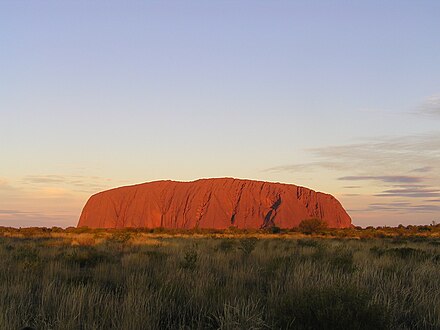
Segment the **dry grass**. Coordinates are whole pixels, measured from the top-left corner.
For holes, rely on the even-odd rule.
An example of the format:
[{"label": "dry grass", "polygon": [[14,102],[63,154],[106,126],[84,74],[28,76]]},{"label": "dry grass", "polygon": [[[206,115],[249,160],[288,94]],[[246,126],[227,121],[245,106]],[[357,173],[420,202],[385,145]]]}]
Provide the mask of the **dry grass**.
[{"label": "dry grass", "polygon": [[26,325],[41,329],[263,329],[376,329],[383,328],[406,329],[439,329],[440,324],[440,240],[425,235],[374,239],[305,238],[300,233],[282,233],[277,235],[258,233],[199,233],[192,236],[182,233],[150,233],[139,231],[119,231],[85,230],[78,232],[72,231],[47,232],[34,236],[21,232],[19,237],[10,234],[0,237],[0,329],[18,329]]}]

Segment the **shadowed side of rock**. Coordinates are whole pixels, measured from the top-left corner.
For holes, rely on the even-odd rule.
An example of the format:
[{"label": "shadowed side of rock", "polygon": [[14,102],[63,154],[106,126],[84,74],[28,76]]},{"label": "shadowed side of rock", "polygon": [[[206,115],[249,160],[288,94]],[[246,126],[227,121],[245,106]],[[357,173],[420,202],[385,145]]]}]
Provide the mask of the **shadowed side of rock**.
[{"label": "shadowed side of rock", "polygon": [[342,228],[351,226],[351,219],[339,202],[333,196],[293,185],[227,178],[220,179],[203,179],[191,182],[159,181],[118,188],[102,192],[92,196],[87,202],[82,212],[78,226],[87,226],[93,228],[108,228],[141,227],[154,228],[158,227],[171,228],[204,228],[225,229],[231,226],[242,228],[260,228],[274,226],[285,228],[296,227],[302,220],[310,218],[318,218],[324,220],[331,228]]}]

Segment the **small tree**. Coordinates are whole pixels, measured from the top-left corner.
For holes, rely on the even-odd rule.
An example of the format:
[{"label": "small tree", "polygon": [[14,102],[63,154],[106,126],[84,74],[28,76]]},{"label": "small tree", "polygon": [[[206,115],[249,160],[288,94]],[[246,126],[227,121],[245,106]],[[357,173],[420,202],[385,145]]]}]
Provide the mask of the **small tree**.
[{"label": "small tree", "polygon": [[299,229],[302,233],[306,234],[310,234],[318,232],[326,229],[327,227],[327,223],[320,219],[314,218],[312,219],[306,219],[301,221],[299,225]]}]

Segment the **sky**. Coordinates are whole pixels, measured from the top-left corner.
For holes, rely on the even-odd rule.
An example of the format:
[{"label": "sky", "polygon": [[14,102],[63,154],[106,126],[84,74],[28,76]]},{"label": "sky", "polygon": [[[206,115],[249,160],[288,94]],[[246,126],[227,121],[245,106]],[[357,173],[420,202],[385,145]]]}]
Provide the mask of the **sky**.
[{"label": "sky", "polygon": [[211,177],[234,177],[296,184],[334,195],[348,211],[356,226],[390,226],[440,222],[440,18],[439,1],[186,1],[30,1],[2,0],[0,6],[0,226],[76,226],[83,205],[92,194],[112,187],[165,179],[185,181]]}]

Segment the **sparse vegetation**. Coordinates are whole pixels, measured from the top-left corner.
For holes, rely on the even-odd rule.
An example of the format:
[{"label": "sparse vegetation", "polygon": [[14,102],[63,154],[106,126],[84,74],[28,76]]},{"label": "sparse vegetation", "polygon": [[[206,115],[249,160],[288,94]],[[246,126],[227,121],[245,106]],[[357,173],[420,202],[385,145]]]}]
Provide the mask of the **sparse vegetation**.
[{"label": "sparse vegetation", "polygon": [[239,248],[242,252],[244,257],[248,257],[252,252],[254,250],[258,239],[254,237],[250,237],[246,238],[240,239],[239,243]]},{"label": "sparse vegetation", "polygon": [[182,268],[186,269],[193,270],[195,269],[197,265],[198,255],[197,248],[197,244],[195,244],[189,248],[185,251],[184,258],[184,259],[181,264]]},{"label": "sparse vegetation", "polygon": [[159,233],[144,229],[123,230],[59,229],[22,229],[0,228],[0,329],[19,329],[27,325],[39,329],[301,329],[440,329],[440,227],[436,225],[422,231],[417,227],[332,230],[327,228],[317,236],[283,230],[279,233],[243,232],[237,229],[233,232],[203,231],[193,234],[163,230]]},{"label": "sparse vegetation", "polygon": [[302,233],[307,234],[311,234],[320,232],[327,228],[327,226],[326,222],[320,219],[314,218],[312,219],[306,219],[300,222],[299,227],[299,229]]}]

